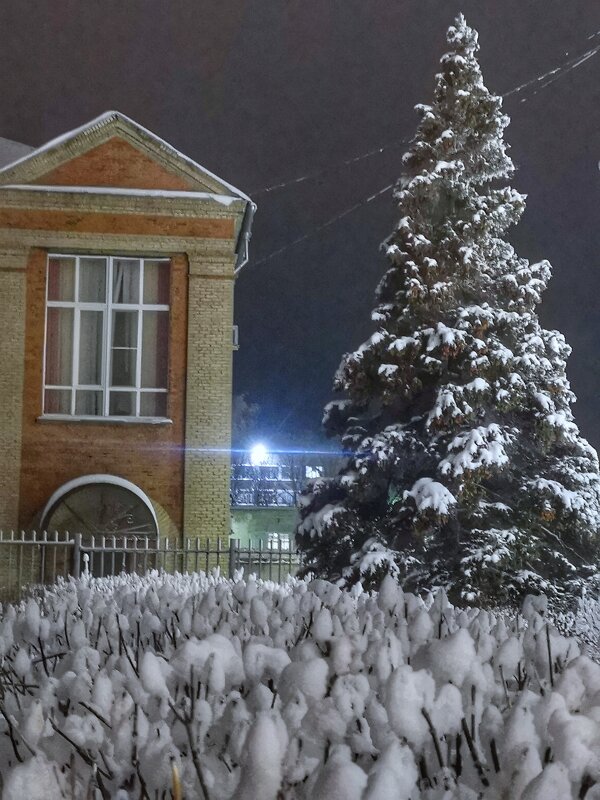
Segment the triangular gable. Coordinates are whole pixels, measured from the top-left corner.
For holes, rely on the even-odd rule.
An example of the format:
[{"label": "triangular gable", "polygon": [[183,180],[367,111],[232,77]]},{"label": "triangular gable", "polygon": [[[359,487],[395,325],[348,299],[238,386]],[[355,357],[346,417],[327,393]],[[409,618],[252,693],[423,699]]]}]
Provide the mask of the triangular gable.
[{"label": "triangular gable", "polygon": [[59,186],[76,186],[183,191],[196,191],[196,185],[189,179],[166,169],[155,160],[122,138],[116,136],[103,143],[63,163],[33,181],[36,185]]},{"label": "triangular gable", "polygon": [[78,186],[110,186],[118,188],[154,189],[207,192],[250,200],[245,194],[182,154],[151,132],[119,112],[110,111],[83,126],[53,140],[0,170],[0,185],[23,184]]}]

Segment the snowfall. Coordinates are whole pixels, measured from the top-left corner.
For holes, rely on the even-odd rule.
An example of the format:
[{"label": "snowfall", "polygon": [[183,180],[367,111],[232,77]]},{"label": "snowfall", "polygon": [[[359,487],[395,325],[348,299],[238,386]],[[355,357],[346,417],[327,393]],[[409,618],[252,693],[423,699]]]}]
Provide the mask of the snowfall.
[{"label": "snowfall", "polygon": [[548,615],[544,598],[528,598],[520,615],[451,607],[443,593],[422,598],[405,593],[388,577],[377,594],[342,590],[326,581],[289,579],[281,585],[236,575],[233,580],[203,575],[167,575],[154,572],[144,577],[133,575],[66,582],[40,591],[17,606],[5,605],[0,616],[0,766],[3,800],[57,800],[63,798],[259,800],[477,800],[559,800],[600,798],[600,664],[584,653],[590,642],[561,634]]}]

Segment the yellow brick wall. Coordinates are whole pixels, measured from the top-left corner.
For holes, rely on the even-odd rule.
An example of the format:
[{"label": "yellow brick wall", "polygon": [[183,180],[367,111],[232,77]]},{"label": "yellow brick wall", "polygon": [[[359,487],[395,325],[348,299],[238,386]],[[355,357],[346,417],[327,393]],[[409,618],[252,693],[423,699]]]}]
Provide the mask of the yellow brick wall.
[{"label": "yellow brick wall", "polygon": [[[28,259],[25,355],[25,389],[23,400],[19,525],[28,528],[39,525],[39,513],[53,493],[68,481],[86,474],[114,474],[131,481],[164,507],[174,524],[181,530],[183,497],[183,455],[184,434],[188,263],[184,255],[168,254],[171,259],[168,415],[173,423],[169,425],[152,425],[141,423],[115,424],[72,421],[42,423],[39,418],[42,414],[43,358],[44,339],[47,253],[45,249],[32,248]],[[93,252],[102,252],[105,248],[100,240]]]},{"label": "yellow brick wall", "polygon": [[[97,438],[89,435],[97,425],[73,422],[40,424],[43,327],[43,299],[27,307],[26,284],[45,272],[45,250],[101,252],[154,251],[167,247],[167,242],[134,235],[130,237],[33,231],[27,232],[0,230],[0,285],[3,328],[0,338],[0,409],[0,441],[3,446],[4,469],[0,486],[0,528],[8,529],[31,525],[35,514],[59,485],[76,476],[99,471],[125,475],[147,492],[152,500],[163,504],[178,529],[185,535],[227,539],[230,531],[230,505],[229,498],[231,421],[234,240],[204,241],[194,245],[181,241],[186,251],[173,260],[185,266],[186,291],[181,291],[189,316],[186,337],[174,355],[186,377],[179,385],[185,394],[181,399],[181,438],[168,457],[157,451],[161,463],[155,465],[156,472],[154,480],[124,468],[140,458],[145,470],[153,472],[148,453],[146,434],[153,440],[164,437],[165,431],[142,425],[124,426],[115,431],[122,446],[112,464],[104,456],[113,432],[109,424],[97,429]],[[22,249],[14,253],[1,239],[23,239]],[[171,489],[180,479],[181,497],[174,508]],[[177,423],[166,432],[172,447]],[[182,458],[182,469],[168,462]],[[178,242],[169,239],[169,256]],[[72,465],[69,474],[62,474],[64,465]],[[50,446],[49,439],[60,444],[59,450]],[[24,366],[30,373],[30,379],[24,380]]]},{"label": "yellow brick wall", "polygon": [[[124,476],[142,488],[154,502],[160,503],[180,535],[227,539],[230,529],[229,509],[232,367],[232,339],[235,244],[244,209],[243,201],[204,204],[196,199],[84,194],[73,196],[40,192],[18,195],[0,186],[0,320],[0,439],[4,468],[0,485],[0,527],[31,526],[51,493],[66,481],[85,473],[105,472]],[[134,424],[118,427],[107,424],[40,421],[44,327],[45,261],[47,251],[163,255],[173,258],[181,277],[178,312],[172,304],[172,353],[170,383],[170,428]],[[90,157],[72,160],[68,166],[70,183],[95,185],[162,186],[166,173],[158,169],[149,172],[145,161],[132,157],[127,146],[128,157],[117,158],[110,148],[101,148]],[[26,275],[31,303],[26,296]]]},{"label": "yellow brick wall", "polygon": [[26,280],[27,251],[0,250],[0,452],[2,460],[2,473],[0,483],[0,527],[6,529],[16,528],[18,524],[19,482],[22,431],[21,427],[23,394]]},{"label": "yellow brick wall", "polygon": [[213,542],[219,537],[228,537],[230,529],[230,463],[232,371],[233,275],[233,261],[211,260],[194,253],[189,253],[190,273],[188,296],[188,355],[186,413],[186,445],[184,481],[184,529],[186,536],[209,537]]}]

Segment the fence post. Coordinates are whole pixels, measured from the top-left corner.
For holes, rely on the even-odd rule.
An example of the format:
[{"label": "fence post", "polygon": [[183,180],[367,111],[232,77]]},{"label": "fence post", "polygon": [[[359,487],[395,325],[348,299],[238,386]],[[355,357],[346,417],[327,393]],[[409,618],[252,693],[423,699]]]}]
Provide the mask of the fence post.
[{"label": "fence post", "polygon": [[238,553],[239,549],[240,541],[241,540],[237,539],[230,538],[229,547],[229,578],[232,579],[234,575],[234,573],[238,567],[239,557]]},{"label": "fence post", "polygon": [[79,580],[80,574],[80,556],[82,536],[80,533],[74,535],[73,551],[72,572],[74,578]]}]

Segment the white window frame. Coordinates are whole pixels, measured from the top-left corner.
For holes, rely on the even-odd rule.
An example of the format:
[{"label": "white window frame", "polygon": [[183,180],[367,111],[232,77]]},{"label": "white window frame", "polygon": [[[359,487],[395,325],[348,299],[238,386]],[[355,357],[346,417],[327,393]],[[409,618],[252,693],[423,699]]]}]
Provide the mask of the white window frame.
[{"label": "white window frame", "polygon": [[[92,252],[78,254],[70,253],[48,253],[46,268],[45,317],[43,361],[42,419],[76,420],[134,422],[170,421],[168,417],[140,416],[141,395],[145,393],[163,393],[168,395],[168,381],[169,359],[167,359],[167,387],[141,387],[142,340],[143,311],[170,311],[170,304],[148,304],[143,302],[145,261],[170,263],[171,259],[162,257],[109,255]],[[64,308],[73,309],[73,344],[71,376],[72,380],[70,387],[46,383],[46,355],[48,328],[48,308]],[[110,386],[110,367],[112,348],[112,323],[113,311],[137,311],[136,386]],[[103,315],[101,385],[79,384],[80,315],[82,311],[100,311]],[[80,260],[91,258],[106,259],[106,287],[105,302],[86,302],[78,300],[79,288]],[[140,264],[139,290],[138,303],[113,303],[113,266],[115,261],[134,261]],[[50,300],[48,296],[50,259],[75,259],[74,301]],[[75,414],[77,390],[99,391],[103,392],[103,414],[93,415]],[[45,390],[71,390],[70,414],[46,413],[45,408]],[[135,414],[126,416],[109,414],[111,391],[125,391],[135,394]]]}]

